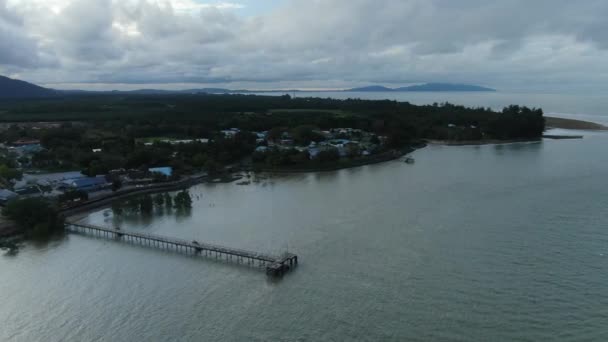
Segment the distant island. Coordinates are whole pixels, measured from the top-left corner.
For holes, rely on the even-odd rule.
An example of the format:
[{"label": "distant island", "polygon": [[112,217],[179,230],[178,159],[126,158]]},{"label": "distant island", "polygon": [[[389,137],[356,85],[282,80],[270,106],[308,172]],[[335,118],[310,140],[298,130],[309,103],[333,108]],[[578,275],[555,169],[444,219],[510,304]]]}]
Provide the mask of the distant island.
[{"label": "distant island", "polygon": [[99,94],[151,95],[190,94],[244,94],[267,93],[292,93],[323,92],[334,92],[338,91],[345,92],[493,92],[497,90],[475,85],[443,83],[429,83],[396,88],[390,88],[378,85],[341,90],[299,90],[295,89],[257,90],[217,88],[206,88],[175,90],[143,89],[123,91],[114,90],[102,91],[70,90],[61,90],[45,88],[31,83],[2,76],[0,76],[0,99],[44,98],[76,95]]},{"label": "distant island", "polygon": [[424,83],[426,84],[414,85],[405,87],[391,88],[377,85],[364,87],[354,88],[345,90],[349,92],[495,92],[495,89],[475,85],[444,83]]},{"label": "distant island", "polygon": [[[239,94],[284,93],[308,93],[312,92],[316,93],[329,92],[496,92],[495,89],[474,85],[442,83],[428,83],[424,84],[395,88],[390,88],[378,85],[341,90],[315,90],[283,89],[261,90],[236,89],[218,88],[203,88],[195,89],[173,90],[142,89],[127,91],[102,91],[101,93],[112,93],[133,94],[149,95],[158,94],[198,94],[202,93],[213,94]],[[87,91],[76,90],[74,91],[60,91],[64,93],[90,93]],[[94,93],[100,93],[99,90]]]}]

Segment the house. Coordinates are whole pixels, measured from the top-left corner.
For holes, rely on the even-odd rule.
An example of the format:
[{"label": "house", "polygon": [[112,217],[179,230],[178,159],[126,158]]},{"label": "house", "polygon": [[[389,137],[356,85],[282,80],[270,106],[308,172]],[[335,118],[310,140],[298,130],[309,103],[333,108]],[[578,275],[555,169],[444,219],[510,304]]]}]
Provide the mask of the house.
[{"label": "house", "polygon": [[269,148],[266,146],[258,146],[255,150],[255,152],[258,152],[263,153],[268,152]]},{"label": "house", "polygon": [[325,131],[320,131],[320,133],[323,137],[327,139],[331,139],[335,137],[334,136],[332,132],[327,130],[323,130]]},{"label": "house", "polygon": [[255,133],[257,138],[260,139],[266,139],[267,137],[268,132],[266,131],[262,132],[253,132]]},{"label": "house", "polygon": [[172,145],[189,144],[196,143],[208,144],[209,143],[209,139],[203,138],[199,139],[191,139],[175,140],[167,139],[161,140],[161,142],[166,143],[168,143]]},{"label": "house", "polygon": [[109,173],[110,175],[114,176],[123,175],[127,173],[127,171],[123,168],[119,169],[110,170]]},{"label": "house", "polygon": [[232,128],[227,130],[222,130],[221,133],[227,138],[232,138],[241,131],[237,128]]},{"label": "house", "polygon": [[39,196],[43,194],[43,193],[38,185],[34,184],[27,184],[27,185],[20,187],[19,188],[15,187],[15,193],[20,196],[28,197]]},{"label": "house", "polygon": [[309,157],[311,160],[317,158],[321,152],[325,151],[329,151],[336,150],[335,148],[329,145],[320,145],[322,146],[314,147],[309,147],[308,150]]},{"label": "house", "polygon": [[39,152],[43,150],[43,147],[39,144],[30,144],[26,145],[21,145],[15,148],[15,151],[21,155],[34,154]]},{"label": "house", "polygon": [[0,205],[5,205],[11,200],[18,197],[18,194],[9,190],[5,189],[0,189]]},{"label": "house", "polygon": [[337,148],[341,148],[346,146],[347,144],[351,143],[351,141],[346,139],[334,139],[329,142],[330,145]]},{"label": "house", "polygon": [[150,168],[147,170],[151,173],[159,173],[167,177],[171,177],[173,173],[173,168],[171,167],[158,167],[154,168]]},{"label": "house", "polygon": [[40,143],[40,141],[39,140],[31,139],[20,139],[12,143],[13,146],[17,146],[18,147],[22,146],[35,145],[39,145]]},{"label": "house", "polygon": [[109,184],[105,177],[106,176],[98,176],[94,177],[88,177],[70,180],[65,181],[63,182],[64,188],[76,190],[80,190],[89,192],[101,190],[109,186]]},{"label": "house", "polygon": [[48,189],[54,187],[57,185],[62,185],[63,181],[86,177],[82,173],[78,171],[73,172],[48,173],[40,174],[29,174],[27,173],[23,174],[22,180],[15,182],[14,186],[15,192],[21,195],[21,192],[32,192],[35,190],[25,190],[29,187]]},{"label": "house", "polygon": [[318,156],[321,151],[319,148],[315,147],[311,147],[308,149],[309,157],[310,159],[314,159],[318,157]]}]

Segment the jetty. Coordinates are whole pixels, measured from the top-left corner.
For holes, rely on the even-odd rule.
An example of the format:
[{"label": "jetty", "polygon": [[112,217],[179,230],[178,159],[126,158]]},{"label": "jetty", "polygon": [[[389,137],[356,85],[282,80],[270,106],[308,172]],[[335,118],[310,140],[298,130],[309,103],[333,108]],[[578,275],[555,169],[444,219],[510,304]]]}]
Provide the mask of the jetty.
[{"label": "jetty", "polygon": [[210,258],[219,259],[244,265],[265,269],[267,275],[272,276],[281,276],[293,269],[298,265],[298,256],[291,253],[285,253],[279,256],[238,249],[194,241],[188,241],[180,239],[152,234],[130,231],[119,228],[113,228],[81,223],[66,221],[65,224],[66,231],[74,233],[93,235],[99,237],[118,240],[128,243],[192,255],[198,255]]}]

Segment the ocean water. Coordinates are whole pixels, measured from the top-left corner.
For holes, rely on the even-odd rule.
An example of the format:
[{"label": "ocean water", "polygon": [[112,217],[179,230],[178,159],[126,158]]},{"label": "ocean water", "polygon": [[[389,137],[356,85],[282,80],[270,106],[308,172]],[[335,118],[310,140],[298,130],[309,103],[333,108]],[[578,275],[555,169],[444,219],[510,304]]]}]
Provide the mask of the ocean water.
[{"label": "ocean water", "polygon": [[[190,214],[158,213],[151,217],[117,218],[106,208],[90,214],[82,221],[141,231],[278,254],[286,249],[299,255],[300,267],[280,280],[268,279],[261,270],[74,234],[44,243],[27,243],[15,254],[0,254],[0,341],[553,341],[608,341],[608,206],[606,132],[569,132],[586,136],[580,140],[545,140],[541,142],[478,146],[429,146],[414,152],[415,165],[395,161],[334,172],[285,175],[258,175],[251,185],[205,184],[191,188],[195,206]],[[602,116],[602,112],[555,105],[574,115]],[[498,98],[495,103],[485,98],[485,106],[501,106],[512,99],[497,100],[503,95],[489,94]],[[459,93],[444,98],[458,104]],[[476,106],[474,96],[463,104]],[[541,106],[544,96],[535,97]]]}]

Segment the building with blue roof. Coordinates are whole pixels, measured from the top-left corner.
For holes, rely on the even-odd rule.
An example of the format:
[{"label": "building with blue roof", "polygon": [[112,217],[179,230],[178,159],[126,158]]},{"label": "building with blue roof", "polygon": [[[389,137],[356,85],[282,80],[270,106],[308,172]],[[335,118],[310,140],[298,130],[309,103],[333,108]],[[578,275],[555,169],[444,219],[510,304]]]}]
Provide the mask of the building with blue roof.
[{"label": "building with blue roof", "polygon": [[88,177],[69,180],[63,182],[64,187],[75,190],[80,190],[89,192],[103,189],[109,186],[109,184],[105,177],[106,176],[98,176],[96,177]]},{"label": "building with blue roof", "polygon": [[149,168],[148,171],[152,173],[159,173],[167,177],[171,177],[173,173],[173,168],[171,167],[157,167],[153,168]]}]

